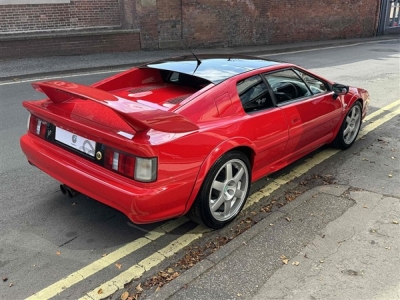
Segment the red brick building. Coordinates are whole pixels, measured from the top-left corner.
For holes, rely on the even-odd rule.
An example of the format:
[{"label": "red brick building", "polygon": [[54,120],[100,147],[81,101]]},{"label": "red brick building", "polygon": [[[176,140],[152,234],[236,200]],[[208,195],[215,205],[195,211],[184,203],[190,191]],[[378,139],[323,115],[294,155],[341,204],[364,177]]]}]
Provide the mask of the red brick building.
[{"label": "red brick building", "polygon": [[0,0],[0,58],[48,55],[61,55],[91,53],[110,51],[129,51],[143,49],[177,48],[181,45],[180,38],[191,47],[217,47],[271,44],[305,41],[373,36],[376,33],[381,0],[218,0],[38,0]]}]

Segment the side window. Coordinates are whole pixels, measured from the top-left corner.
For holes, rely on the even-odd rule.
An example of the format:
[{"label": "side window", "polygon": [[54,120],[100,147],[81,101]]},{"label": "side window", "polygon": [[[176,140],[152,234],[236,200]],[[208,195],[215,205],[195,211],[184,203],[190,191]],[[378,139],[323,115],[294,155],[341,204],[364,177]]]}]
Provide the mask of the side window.
[{"label": "side window", "polygon": [[311,91],[313,95],[327,92],[328,90],[327,85],[323,82],[308,74],[302,72],[298,70],[295,70],[295,71],[306,83]]},{"label": "side window", "polygon": [[257,111],[263,109],[268,108],[273,106],[271,98],[267,86],[263,80],[260,75],[257,75],[238,82],[237,85],[237,90],[244,110],[247,112]]},{"label": "side window", "polygon": [[308,87],[304,82],[292,69],[285,70],[264,75],[272,89],[277,102],[280,103],[312,95]]}]

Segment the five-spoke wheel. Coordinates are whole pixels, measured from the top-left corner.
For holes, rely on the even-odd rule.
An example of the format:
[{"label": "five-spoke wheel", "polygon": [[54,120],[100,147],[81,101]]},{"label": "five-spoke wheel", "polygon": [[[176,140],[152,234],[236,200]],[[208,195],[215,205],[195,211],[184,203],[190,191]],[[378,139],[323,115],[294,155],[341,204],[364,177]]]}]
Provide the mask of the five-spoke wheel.
[{"label": "five-spoke wheel", "polygon": [[250,166],[248,157],[239,151],[233,151],[227,153],[223,156],[213,165],[208,174],[188,216],[195,221],[203,224],[209,227],[217,229],[222,227],[227,223],[233,220],[240,212],[247,198],[251,182]]},{"label": "five-spoke wheel", "polygon": [[353,144],[357,137],[361,126],[362,116],[362,110],[360,102],[355,102],[347,114],[337,135],[333,143],[337,147],[344,149],[349,148]]}]

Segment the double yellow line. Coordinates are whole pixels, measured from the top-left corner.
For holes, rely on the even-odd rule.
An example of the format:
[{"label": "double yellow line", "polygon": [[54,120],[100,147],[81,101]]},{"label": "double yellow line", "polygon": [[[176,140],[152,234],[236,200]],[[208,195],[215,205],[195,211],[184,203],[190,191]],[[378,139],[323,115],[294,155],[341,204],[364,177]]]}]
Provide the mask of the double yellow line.
[{"label": "double yellow line", "polygon": [[[170,232],[188,221],[186,217],[166,222],[166,223],[150,232],[143,237],[136,240],[118,249],[104,257],[94,262],[75,272],[29,297],[28,300],[48,299],[53,297],[70,287],[111,265],[119,260]],[[208,229],[202,226],[197,226],[196,228],[181,236],[162,249],[154,253],[137,264],[122,272],[117,276],[89,292],[79,300],[85,300],[102,299],[111,295],[123,287],[132,280],[140,278],[144,272],[153,267],[158,265],[166,259],[176,253],[195,240],[201,237]],[[285,184],[309,171],[310,169],[336,154],[340,150],[332,149],[327,149],[306,160],[300,165],[292,169],[291,172],[276,179],[258,191],[254,193],[248,198],[245,208],[247,208],[258,202],[263,198],[268,196]],[[400,99],[370,114],[365,118],[365,122],[369,122],[360,132],[358,139],[363,137],[394,117],[400,114]],[[378,116],[382,116],[373,122],[369,121]]]}]

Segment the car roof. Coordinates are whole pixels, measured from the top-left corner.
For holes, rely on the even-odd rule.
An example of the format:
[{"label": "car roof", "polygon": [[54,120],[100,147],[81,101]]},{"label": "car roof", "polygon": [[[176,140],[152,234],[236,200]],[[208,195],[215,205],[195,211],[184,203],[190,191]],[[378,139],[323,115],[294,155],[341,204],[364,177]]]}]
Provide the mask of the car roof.
[{"label": "car roof", "polygon": [[198,55],[199,63],[194,55],[189,56],[185,56],[175,57],[154,62],[141,66],[141,68],[150,68],[182,73],[198,77],[216,84],[236,75],[256,69],[283,64],[279,62],[268,60],[256,57],[241,55]]}]

